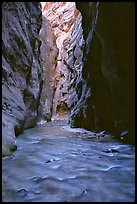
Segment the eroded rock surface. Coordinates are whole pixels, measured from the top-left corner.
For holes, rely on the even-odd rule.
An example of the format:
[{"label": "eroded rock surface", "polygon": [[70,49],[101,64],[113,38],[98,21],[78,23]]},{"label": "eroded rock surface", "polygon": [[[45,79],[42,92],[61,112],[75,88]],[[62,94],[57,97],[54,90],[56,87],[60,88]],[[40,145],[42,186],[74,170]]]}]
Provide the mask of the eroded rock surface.
[{"label": "eroded rock surface", "polygon": [[52,112],[53,118],[57,115],[64,114],[68,114],[73,106],[75,105],[78,100],[76,92],[76,85],[78,81],[82,79],[82,63],[83,51],[82,49],[84,41],[83,38],[82,21],[82,17],[80,12],[76,8],[75,2],[42,2],[42,11],[43,15],[48,21],[51,26],[53,32],[56,37],[56,43],[58,50],[57,60],[54,75],[55,80],[54,83],[54,92]]},{"label": "eroded rock surface", "polygon": [[17,135],[23,131],[24,127],[33,127],[36,123],[37,114],[39,102],[39,97],[41,88],[42,78],[42,73],[41,68],[39,62],[39,46],[40,48],[39,32],[41,25],[41,14],[40,3],[22,2],[3,2],[2,7],[2,131],[3,155],[8,155],[12,149],[13,151],[16,147],[15,135]]}]

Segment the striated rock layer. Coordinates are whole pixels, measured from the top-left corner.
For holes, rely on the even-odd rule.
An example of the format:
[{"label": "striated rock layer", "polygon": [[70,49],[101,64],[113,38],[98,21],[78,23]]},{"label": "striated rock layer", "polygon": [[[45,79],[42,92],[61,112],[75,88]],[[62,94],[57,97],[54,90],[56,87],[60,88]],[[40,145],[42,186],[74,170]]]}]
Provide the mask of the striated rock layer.
[{"label": "striated rock layer", "polygon": [[24,127],[33,127],[36,123],[37,116],[38,112],[39,100],[42,83],[42,72],[39,61],[39,50],[40,44],[39,35],[39,31],[41,27],[41,14],[40,3],[22,2],[3,2],[2,7],[2,146],[2,151],[3,155],[8,155],[10,151],[15,149],[16,147],[15,135],[17,135],[23,131]]},{"label": "striated rock layer", "polygon": [[[70,113],[70,110],[74,107],[78,100],[76,92],[76,85],[80,79],[82,81],[82,67],[83,49],[82,51],[84,41],[83,38],[82,21],[82,17],[80,12],[76,8],[75,2],[42,2],[42,9],[43,19],[46,19],[52,30],[56,38],[56,46],[54,45],[51,51],[53,54],[48,55],[52,57],[53,61],[51,66],[53,79],[51,83],[54,88],[54,92],[53,94],[53,88],[49,88],[52,89],[50,93],[53,97],[52,106],[51,105],[51,97],[45,100],[47,104],[49,100],[49,106],[47,112],[47,116],[50,109],[50,113],[54,119],[62,115]],[[57,45],[58,53],[56,60],[56,66],[54,65],[55,57],[54,53]],[[49,68],[48,67],[43,71],[47,74]],[[44,34],[43,36],[43,42],[44,40]],[[44,50],[41,51],[44,53]],[[46,41],[46,34],[45,39]],[[46,83],[45,88],[46,90]],[[42,30],[43,31],[44,27]],[[45,80],[46,82],[46,77]]]}]

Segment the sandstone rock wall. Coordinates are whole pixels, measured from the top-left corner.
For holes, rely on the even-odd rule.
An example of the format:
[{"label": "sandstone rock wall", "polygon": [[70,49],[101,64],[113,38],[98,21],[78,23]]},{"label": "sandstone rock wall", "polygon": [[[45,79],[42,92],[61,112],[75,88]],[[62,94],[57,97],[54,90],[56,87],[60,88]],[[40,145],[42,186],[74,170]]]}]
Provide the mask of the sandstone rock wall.
[{"label": "sandstone rock wall", "polygon": [[41,14],[40,3],[22,2],[3,2],[2,7],[2,143],[3,145],[2,149],[3,155],[9,154],[11,150],[15,149],[16,147],[15,135],[17,135],[23,131],[24,127],[33,127],[36,123],[39,101],[40,94],[42,83],[42,72],[39,61],[39,50],[40,44],[39,35],[39,31],[41,27]]},{"label": "sandstone rock wall", "polygon": [[82,67],[83,49],[82,51],[84,41],[83,38],[82,21],[82,17],[80,12],[76,8],[75,2],[42,2],[42,11],[43,15],[47,20],[51,26],[53,32],[56,37],[56,43],[58,50],[57,60],[55,69],[54,74],[54,92],[52,112],[53,119],[63,114],[68,114],[72,108],[78,100],[76,92],[76,85],[78,81],[82,79]]}]

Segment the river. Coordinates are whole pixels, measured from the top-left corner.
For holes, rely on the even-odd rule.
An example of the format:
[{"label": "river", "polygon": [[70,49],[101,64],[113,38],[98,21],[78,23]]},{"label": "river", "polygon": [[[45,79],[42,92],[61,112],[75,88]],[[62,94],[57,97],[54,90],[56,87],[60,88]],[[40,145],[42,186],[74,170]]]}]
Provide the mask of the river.
[{"label": "river", "polygon": [[3,158],[2,163],[2,177],[4,185],[3,192],[3,202],[133,202],[135,199],[135,147],[118,141],[114,140],[112,136],[105,134],[105,132],[96,133],[87,131],[79,128],[70,128],[66,121],[51,121],[53,122],[46,123],[24,131],[24,133],[17,137],[17,149],[11,156]]}]

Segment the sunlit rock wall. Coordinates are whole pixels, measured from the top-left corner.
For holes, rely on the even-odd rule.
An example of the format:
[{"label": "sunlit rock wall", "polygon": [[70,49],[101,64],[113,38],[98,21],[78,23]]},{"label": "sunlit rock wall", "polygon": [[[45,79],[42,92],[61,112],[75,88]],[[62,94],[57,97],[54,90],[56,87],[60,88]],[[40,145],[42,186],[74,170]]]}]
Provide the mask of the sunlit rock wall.
[{"label": "sunlit rock wall", "polygon": [[115,135],[115,137],[127,142],[134,143],[135,135],[135,7],[133,2],[102,2],[98,3],[94,2],[77,2],[77,7],[82,14],[82,23],[84,31],[84,38],[85,40],[83,76],[86,81],[86,88],[80,92],[82,96],[89,92],[86,98],[81,98],[72,111],[70,122],[71,126],[76,127],[84,127],[91,130],[105,130]]},{"label": "sunlit rock wall", "polygon": [[76,85],[80,79],[82,81],[82,63],[83,51],[82,49],[84,41],[83,38],[82,21],[82,17],[80,12],[76,8],[75,2],[42,2],[42,11],[43,15],[48,21],[52,28],[53,32],[56,37],[56,44],[58,49],[58,53],[54,75],[55,80],[54,83],[54,94],[53,101],[52,114],[53,118],[55,118],[62,114],[68,114],[73,106],[77,103],[78,99],[76,92]]},{"label": "sunlit rock wall", "polygon": [[41,87],[42,81],[42,73],[41,68],[39,62],[39,46],[40,48],[39,32],[41,25],[41,14],[40,3],[22,2],[3,2],[2,7],[2,145],[3,143],[2,150],[3,155],[6,155],[16,148],[15,135],[17,135],[23,131],[24,127],[33,127],[36,123],[39,101]]}]

